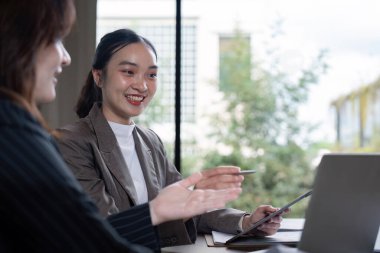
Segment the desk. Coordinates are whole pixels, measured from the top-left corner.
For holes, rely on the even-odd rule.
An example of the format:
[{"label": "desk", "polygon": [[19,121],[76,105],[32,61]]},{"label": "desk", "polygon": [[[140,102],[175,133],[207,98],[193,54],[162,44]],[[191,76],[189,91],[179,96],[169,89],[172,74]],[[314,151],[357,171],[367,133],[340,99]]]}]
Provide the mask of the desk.
[{"label": "desk", "polygon": [[245,252],[240,250],[229,249],[225,247],[208,247],[205,239],[203,235],[198,235],[195,244],[178,246],[168,247],[162,248],[161,251],[163,253],[217,253],[215,252],[222,253],[240,253]]},{"label": "desk", "polygon": [[[195,244],[186,245],[169,247],[162,248],[160,252],[167,253],[217,253],[215,252],[222,253],[233,253],[252,252],[252,250],[234,249],[230,249],[225,247],[208,247],[205,239],[203,235],[198,235]],[[304,221],[304,219],[294,219],[284,218],[281,227],[283,228],[302,229]]]},{"label": "desk", "polygon": [[[204,235],[198,235],[195,244],[179,246],[177,246],[162,248],[161,251],[163,253],[218,253],[235,253],[254,252],[252,251],[248,251],[232,249],[229,249],[225,247],[208,247],[206,241],[204,237]],[[298,227],[301,223],[303,226],[302,220],[298,219],[287,219],[285,218],[282,223],[282,224],[285,228],[290,221],[290,226],[294,226],[294,224],[298,224]],[[379,233],[378,234],[374,252],[380,252],[380,227],[379,229]],[[263,252],[260,250],[256,250],[258,251],[253,251],[256,252]]]}]

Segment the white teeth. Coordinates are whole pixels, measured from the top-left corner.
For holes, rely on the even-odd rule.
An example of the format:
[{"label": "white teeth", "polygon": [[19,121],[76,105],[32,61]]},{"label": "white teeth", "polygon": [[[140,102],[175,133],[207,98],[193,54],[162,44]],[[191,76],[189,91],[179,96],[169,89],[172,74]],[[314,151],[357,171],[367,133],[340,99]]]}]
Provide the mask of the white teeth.
[{"label": "white teeth", "polygon": [[134,101],[142,101],[143,99],[143,97],[139,96],[127,95],[127,99]]}]

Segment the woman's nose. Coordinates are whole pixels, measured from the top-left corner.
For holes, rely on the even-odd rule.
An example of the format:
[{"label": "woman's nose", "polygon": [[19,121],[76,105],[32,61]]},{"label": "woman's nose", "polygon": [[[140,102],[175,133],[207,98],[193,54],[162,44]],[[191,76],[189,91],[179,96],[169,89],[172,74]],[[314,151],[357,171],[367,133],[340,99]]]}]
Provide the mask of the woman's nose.
[{"label": "woman's nose", "polygon": [[62,66],[66,66],[70,65],[71,61],[71,59],[70,55],[64,46],[62,45],[63,58],[62,59]]},{"label": "woman's nose", "polygon": [[147,89],[147,83],[144,77],[138,76],[140,77],[137,77],[133,86],[134,88],[140,92],[145,92]]}]

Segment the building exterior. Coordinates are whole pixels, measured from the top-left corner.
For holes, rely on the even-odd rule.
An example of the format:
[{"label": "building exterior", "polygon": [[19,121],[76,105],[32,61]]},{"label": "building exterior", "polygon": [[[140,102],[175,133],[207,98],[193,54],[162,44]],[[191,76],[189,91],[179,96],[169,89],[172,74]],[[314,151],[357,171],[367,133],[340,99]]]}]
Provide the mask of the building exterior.
[{"label": "building exterior", "polygon": [[376,81],[362,87],[336,99],[331,104],[334,109],[336,117],[336,132],[338,148],[342,150],[348,150],[352,151],[357,150],[366,150],[370,151],[375,150],[380,147],[380,78]]}]

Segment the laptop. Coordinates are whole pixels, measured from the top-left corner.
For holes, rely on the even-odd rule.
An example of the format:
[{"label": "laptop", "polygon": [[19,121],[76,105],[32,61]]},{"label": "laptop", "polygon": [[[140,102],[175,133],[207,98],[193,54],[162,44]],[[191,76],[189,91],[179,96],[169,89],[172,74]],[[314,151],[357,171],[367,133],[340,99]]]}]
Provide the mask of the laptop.
[{"label": "laptop", "polygon": [[[314,182],[313,191],[306,214],[304,229],[297,249],[292,252],[325,253],[370,253],[374,252],[374,247],[380,224],[380,154],[328,154],[323,157],[319,166],[317,172]],[[291,252],[286,249],[278,252]],[[272,248],[265,252],[274,252]]]}]

